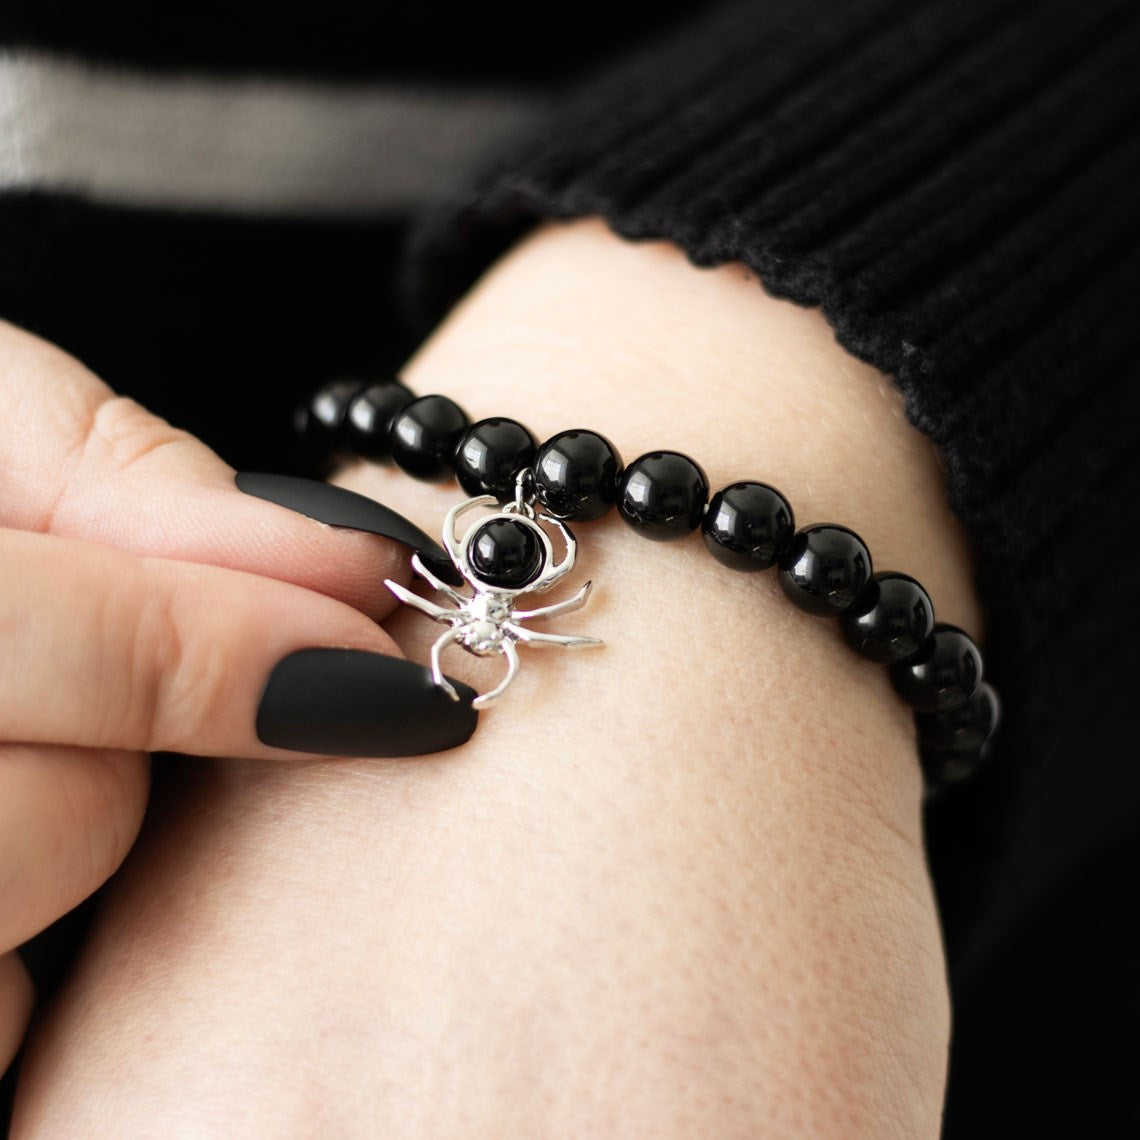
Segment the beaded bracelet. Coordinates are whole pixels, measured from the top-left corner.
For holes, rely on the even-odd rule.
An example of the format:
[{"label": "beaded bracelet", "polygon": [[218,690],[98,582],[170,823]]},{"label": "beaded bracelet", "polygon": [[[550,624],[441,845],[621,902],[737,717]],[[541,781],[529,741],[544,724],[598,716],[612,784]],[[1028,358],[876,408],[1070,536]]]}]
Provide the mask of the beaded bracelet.
[{"label": "beaded bracelet", "polygon": [[[603,644],[597,638],[540,633],[523,624],[580,608],[589,597],[589,581],[566,601],[529,610],[515,608],[520,595],[547,589],[573,568],[577,544],[566,523],[596,521],[614,508],[635,531],[660,542],[681,538],[700,528],[707,550],[721,563],[741,573],[776,568],[783,593],[808,614],[836,617],[847,644],[865,658],[888,667],[891,684],[915,711],[917,744],[928,791],[937,791],[972,774],[985,758],[1000,717],[998,696],[984,680],[981,651],[962,629],[935,621],[931,597],[915,578],[893,571],[872,572],[872,556],[862,539],[848,527],[823,523],[796,530],[792,506],[774,486],[751,480],[733,482],[709,497],[709,483],[699,463],[676,451],[652,451],[625,465],[608,439],[590,430],[562,431],[539,445],[528,429],[513,419],[495,416],[473,423],[455,402],[442,394],[419,397],[399,382],[334,381],[319,390],[296,414],[297,430],[331,454],[345,451],[370,461],[393,461],[412,476],[437,483],[455,478],[471,497],[450,510],[444,525],[444,544],[462,580],[473,588],[473,597],[463,596],[415,555],[412,567],[455,607],[442,607],[390,580],[387,585],[399,599],[449,627],[432,648],[434,683],[456,696],[439,665],[440,650],[453,641],[479,656],[505,655],[509,666],[503,682],[473,702],[481,708],[501,694],[518,670],[517,643],[574,648]],[[476,507],[493,511],[458,536],[457,519]],[[557,558],[547,529],[558,534],[566,550]]]}]

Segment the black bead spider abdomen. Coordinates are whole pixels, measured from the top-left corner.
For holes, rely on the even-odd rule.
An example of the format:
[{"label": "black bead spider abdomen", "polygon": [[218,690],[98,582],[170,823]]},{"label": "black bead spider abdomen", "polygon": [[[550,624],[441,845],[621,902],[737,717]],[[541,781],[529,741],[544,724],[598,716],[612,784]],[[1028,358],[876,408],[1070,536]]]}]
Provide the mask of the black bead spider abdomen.
[{"label": "black bead spider abdomen", "polygon": [[[475,507],[499,505],[495,496],[483,495],[460,502],[447,513],[443,530],[443,542],[456,568],[473,590],[471,597],[462,595],[426,568],[417,554],[412,559],[413,570],[450,601],[454,608],[443,607],[388,579],[385,583],[396,597],[448,628],[431,647],[431,669],[434,683],[458,701],[459,695],[441,671],[440,656],[444,648],[455,642],[477,656],[505,655],[508,665],[506,676],[496,687],[474,699],[473,706],[482,709],[502,694],[518,672],[517,642],[539,647],[585,648],[604,644],[599,638],[543,633],[525,628],[523,622],[551,617],[583,607],[589,596],[592,583],[588,581],[572,596],[564,601],[529,610],[515,609],[519,596],[547,590],[574,569],[577,543],[564,522],[550,515],[535,512],[532,503],[519,494],[515,502],[503,506],[488,518],[472,525],[460,539],[455,530],[458,517]],[[557,528],[567,548],[561,559],[556,559],[552,543],[541,522]]]}]

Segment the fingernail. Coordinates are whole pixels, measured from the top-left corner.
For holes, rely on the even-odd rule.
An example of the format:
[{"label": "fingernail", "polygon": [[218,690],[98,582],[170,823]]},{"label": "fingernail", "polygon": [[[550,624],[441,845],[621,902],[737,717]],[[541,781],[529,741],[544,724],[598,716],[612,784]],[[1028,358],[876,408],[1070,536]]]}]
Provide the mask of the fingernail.
[{"label": "fingernail", "polygon": [[463,579],[444,549],[427,534],[406,518],[380,503],[363,495],[320,481],[285,475],[239,472],[234,476],[237,487],[246,494],[289,508],[308,517],[327,524],[366,532],[386,537],[411,548],[437,576],[452,585],[463,585]]},{"label": "fingernail", "polygon": [[477,693],[461,682],[448,678],[461,695],[456,702],[434,684],[430,669],[406,660],[360,650],[313,648],[293,652],[276,665],[264,688],[256,720],[257,737],[271,747],[338,756],[403,757],[442,751],[466,742],[475,730],[479,714],[470,706]]}]

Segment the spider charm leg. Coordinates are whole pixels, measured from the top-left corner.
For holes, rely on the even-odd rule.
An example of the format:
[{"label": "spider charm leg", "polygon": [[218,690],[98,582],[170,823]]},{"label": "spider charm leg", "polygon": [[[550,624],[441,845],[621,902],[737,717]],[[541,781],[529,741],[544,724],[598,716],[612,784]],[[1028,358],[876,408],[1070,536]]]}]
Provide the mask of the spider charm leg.
[{"label": "spider charm leg", "polygon": [[[502,695],[519,670],[518,643],[538,647],[578,648],[604,645],[597,637],[543,633],[526,628],[523,623],[571,612],[585,606],[593,584],[588,581],[566,600],[531,609],[515,608],[522,595],[546,591],[570,572],[576,561],[576,540],[561,519],[534,511],[533,498],[525,489],[531,484],[531,472],[522,470],[517,477],[515,501],[501,506],[493,495],[478,496],[459,503],[447,513],[443,530],[444,544],[457,569],[472,590],[470,597],[460,593],[433,574],[416,554],[412,560],[413,570],[451,603],[451,607],[435,603],[388,579],[385,584],[399,600],[448,627],[431,646],[430,665],[434,684],[456,701],[460,695],[441,671],[441,652],[454,642],[478,656],[505,656],[508,668],[502,682],[473,701],[473,707],[483,708]],[[493,511],[472,523],[461,538],[456,530],[459,517],[480,506]],[[544,523],[555,530],[566,548],[559,559]]]}]

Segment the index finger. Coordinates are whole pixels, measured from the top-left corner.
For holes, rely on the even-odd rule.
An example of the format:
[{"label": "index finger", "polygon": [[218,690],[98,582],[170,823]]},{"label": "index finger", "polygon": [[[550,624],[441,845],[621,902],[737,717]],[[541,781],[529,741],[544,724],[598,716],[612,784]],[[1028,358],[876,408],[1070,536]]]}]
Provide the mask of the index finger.
[{"label": "index finger", "polygon": [[[130,399],[119,396],[74,358],[35,336],[0,321],[0,404],[13,410],[22,431],[7,433],[0,442],[0,525],[101,543],[138,554],[210,564],[276,578],[338,598],[375,617],[389,612],[397,603],[383,584],[385,576],[407,580],[407,551],[395,542],[413,545],[430,557],[447,557],[423,531],[373,527],[397,542],[330,527],[302,513],[286,511],[237,490],[233,469],[195,437],[166,423]],[[329,488],[329,494],[351,498],[350,493]]]}]

